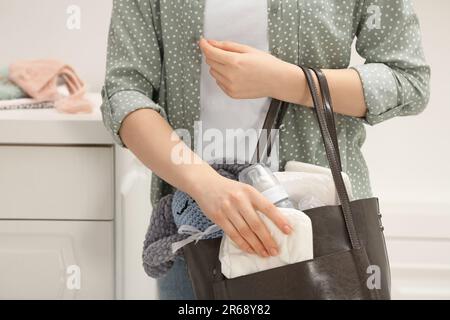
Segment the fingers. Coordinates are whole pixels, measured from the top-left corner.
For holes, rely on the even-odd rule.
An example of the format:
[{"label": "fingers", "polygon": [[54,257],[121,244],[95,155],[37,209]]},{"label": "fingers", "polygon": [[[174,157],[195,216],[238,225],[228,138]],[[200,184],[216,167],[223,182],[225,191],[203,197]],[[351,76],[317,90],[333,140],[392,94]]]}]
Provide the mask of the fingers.
[{"label": "fingers", "polygon": [[[213,221],[222,228],[225,233],[238,247],[244,251],[251,253],[256,253],[262,257],[275,256],[279,254],[279,250],[278,245],[263,220],[261,213],[266,215],[279,228],[287,234],[291,233],[292,229],[287,220],[275,206],[253,187],[234,181],[224,178],[225,183],[222,187],[222,195],[216,199],[216,203],[204,212],[211,212],[208,216]],[[211,198],[215,198],[214,192]]]},{"label": "fingers", "polygon": [[218,71],[214,69],[210,69],[210,73],[215,79],[216,80],[225,85],[229,85],[231,84],[229,80],[222,74]]},{"label": "fingers", "polygon": [[259,255],[263,257],[269,257],[269,252],[265,246],[262,242],[250,227],[238,211],[233,211],[229,213],[229,217],[228,217],[230,221],[238,231],[243,238],[248,242],[255,251]]},{"label": "fingers", "polygon": [[213,40],[209,39],[211,40],[207,40],[210,44],[217,48],[228,51],[239,53],[245,53],[250,52],[255,49],[251,47],[246,45],[230,41],[219,41]]},{"label": "fingers", "polygon": [[292,232],[292,228],[287,220],[272,203],[268,200],[263,195],[252,188],[253,190],[251,193],[251,198],[253,206],[259,211],[265,215],[282,231],[286,234],[290,234]]},{"label": "fingers", "polygon": [[252,248],[250,244],[244,239],[232,223],[227,219],[226,219],[222,222],[221,226],[223,230],[239,248],[249,253],[254,254],[255,252]]},{"label": "fingers", "polygon": [[272,256],[278,255],[279,249],[277,244],[270,233],[267,227],[263,221],[260,216],[255,210],[249,202],[245,201],[241,202],[240,213],[242,217],[245,221],[247,225],[264,246],[265,250]]},{"label": "fingers", "polygon": [[234,60],[233,59],[233,55],[235,55],[231,52],[220,49],[213,46],[204,39],[201,39],[199,43],[200,43],[200,47],[207,58],[216,62],[224,64],[229,63]]},{"label": "fingers", "polygon": [[206,62],[208,66],[209,66],[211,70],[214,70],[219,73],[225,76],[227,74],[230,72],[230,66],[225,64],[222,64],[212,60],[208,59],[206,59]]},{"label": "fingers", "polygon": [[228,88],[220,82],[218,81],[216,81],[216,83],[222,90],[226,95],[230,96],[230,92]]},{"label": "fingers", "polygon": [[230,89],[231,88],[233,84],[231,80],[226,77],[225,74],[226,70],[223,65],[213,62],[213,64],[211,64],[210,72],[211,76],[215,79],[217,84],[223,91],[225,93],[229,96],[233,98],[239,98],[233,94],[232,93]]}]

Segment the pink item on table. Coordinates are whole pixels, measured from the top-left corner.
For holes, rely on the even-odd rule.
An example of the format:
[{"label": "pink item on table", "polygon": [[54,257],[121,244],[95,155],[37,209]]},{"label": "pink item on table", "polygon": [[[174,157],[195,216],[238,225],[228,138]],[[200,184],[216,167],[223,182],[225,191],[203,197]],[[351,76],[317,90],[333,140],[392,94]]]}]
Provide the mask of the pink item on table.
[{"label": "pink item on table", "polygon": [[[9,78],[32,98],[38,101],[54,101],[56,109],[61,112],[68,113],[91,113],[93,108],[91,102],[85,98],[85,86],[72,67],[57,60],[33,60],[31,61],[18,61],[10,65],[9,70]],[[62,79],[69,92],[69,96],[63,96],[57,91],[59,79]]]}]

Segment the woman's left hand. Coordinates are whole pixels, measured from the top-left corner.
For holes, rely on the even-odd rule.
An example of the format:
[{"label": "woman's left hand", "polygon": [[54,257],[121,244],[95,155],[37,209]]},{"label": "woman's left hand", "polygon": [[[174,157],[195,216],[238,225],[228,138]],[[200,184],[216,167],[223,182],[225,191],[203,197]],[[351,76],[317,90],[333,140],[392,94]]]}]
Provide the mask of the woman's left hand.
[{"label": "woman's left hand", "polygon": [[276,86],[280,86],[279,79],[286,67],[287,63],[279,59],[268,53],[243,44],[227,41],[218,41],[202,39],[200,42],[200,48],[205,56],[206,62],[210,67],[210,73],[215,79],[220,88],[230,97],[236,99],[250,99],[266,97],[275,97],[277,90]]}]

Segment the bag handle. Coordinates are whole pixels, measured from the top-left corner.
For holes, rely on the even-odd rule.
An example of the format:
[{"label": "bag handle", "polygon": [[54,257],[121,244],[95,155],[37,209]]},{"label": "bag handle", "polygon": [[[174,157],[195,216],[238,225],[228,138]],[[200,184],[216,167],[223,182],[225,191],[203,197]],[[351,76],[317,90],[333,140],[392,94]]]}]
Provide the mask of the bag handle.
[{"label": "bag handle", "polygon": [[[300,66],[305,74],[312,98],[314,106],[314,110],[317,117],[329,164],[342,209],[345,222],[350,241],[353,249],[359,249],[361,246],[359,238],[354,224],[350,201],[346,187],[341,173],[342,171],[337,140],[336,127],[334,121],[334,116],[332,106],[331,97],[326,78],[322,72],[317,70],[313,70]],[[313,76],[313,71],[317,76],[322,93],[322,103],[321,103]]]},{"label": "bag handle", "polygon": [[328,127],[336,152],[336,154],[340,171],[342,171],[342,167],[339,149],[337,134],[334,114],[332,105],[332,101],[327,79],[325,75],[322,70],[315,68],[311,68],[317,76],[319,83],[321,92],[323,99],[323,105],[328,125]]},{"label": "bag handle", "polygon": [[[273,145],[272,138],[272,130],[278,130],[280,127],[283,119],[287,110],[287,103],[276,99],[272,99],[270,106],[263,125],[263,131],[260,136],[256,148],[256,150],[252,159],[252,163],[257,163],[261,162],[261,152],[266,149],[265,157],[270,157]],[[326,113],[328,125],[333,142],[336,148],[338,149],[338,142],[334,117],[330,92],[326,78],[322,71],[319,69],[312,69],[316,74],[321,84],[321,90],[322,96],[327,97],[324,101],[324,105],[326,109]],[[340,154],[338,151],[337,156],[340,172],[342,169]],[[262,136],[265,132],[266,137]]]},{"label": "bag handle", "polygon": [[[280,127],[287,110],[287,105],[285,102],[272,98],[270,106],[266,116],[260,136],[257,143],[256,150],[253,156],[251,163],[258,163],[262,162],[264,158],[269,158],[271,154],[273,145],[273,130],[278,130]],[[265,151],[263,150],[267,151],[264,154],[260,154]],[[260,157],[263,155],[264,157]]]}]

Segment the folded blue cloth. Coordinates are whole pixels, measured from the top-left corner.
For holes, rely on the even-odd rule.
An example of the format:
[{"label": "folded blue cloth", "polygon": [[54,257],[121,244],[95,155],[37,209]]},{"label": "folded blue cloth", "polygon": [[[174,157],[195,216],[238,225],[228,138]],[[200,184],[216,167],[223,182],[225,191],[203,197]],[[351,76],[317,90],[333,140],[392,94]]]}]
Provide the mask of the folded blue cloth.
[{"label": "folded blue cloth", "polygon": [[28,95],[19,87],[9,80],[8,75],[9,74],[8,67],[0,67],[0,100],[12,100],[17,99],[28,98]]},{"label": "folded blue cloth", "polygon": [[[187,194],[183,192],[178,190],[174,194],[172,201],[172,212],[174,219],[175,225],[179,228],[185,225],[191,226],[200,231],[203,232],[209,227],[214,224],[210,219],[206,217],[196,202]],[[203,239],[212,239],[224,236],[223,235],[223,231],[221,230],[215,232],[211,234],[205,235]]]}]

